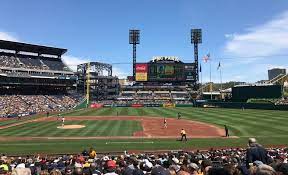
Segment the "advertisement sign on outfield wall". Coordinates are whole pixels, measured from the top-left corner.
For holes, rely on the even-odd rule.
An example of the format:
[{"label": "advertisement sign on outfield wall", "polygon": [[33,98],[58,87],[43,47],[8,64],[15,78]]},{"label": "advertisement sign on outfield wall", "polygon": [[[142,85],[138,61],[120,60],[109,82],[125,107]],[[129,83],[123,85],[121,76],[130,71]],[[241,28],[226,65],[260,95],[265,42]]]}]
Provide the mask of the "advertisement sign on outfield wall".
[{"label": "advertisement sign on outfield wall", "polygon": [[148,77],[147,79],[148,65],[146,64],[136,64],[136,81],[147,81]]},{"label": "advertisement sign on outfield wall", "polygon": [[140,107],[144,107],[144,105],[142,104],[133,104],[130,106],[136,108]]},{"label": "advertisement sign on outfield wall", "polygon": [[168,108],[175,108],[177,106],[173,103],[165,103],[164,105],[163,103],[163,107]]}]

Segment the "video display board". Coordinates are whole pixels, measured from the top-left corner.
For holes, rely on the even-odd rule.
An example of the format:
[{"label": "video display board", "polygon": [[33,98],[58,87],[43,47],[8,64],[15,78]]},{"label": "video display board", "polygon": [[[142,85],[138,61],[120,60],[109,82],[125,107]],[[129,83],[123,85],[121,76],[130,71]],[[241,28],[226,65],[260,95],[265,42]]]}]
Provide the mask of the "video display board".
[{"label": "video display board", "polygon": [[170,82],[177,81],[195,81],[195,73],[196,75],[195,68],[195,64],[193,63],[180,63],[175,64],[167,63],[149,63],[147,64],[136,64],[136,81],[172,81]]},{"label": "video display board", "polygon": [[148,71],[149,69],[148,76],[148,80],[151,81],[162,81],[160,80],[167,81],[183,81],[184,76],[183,65],[181,64],[160,64],[154,63],[156,64],[149,64]]}]

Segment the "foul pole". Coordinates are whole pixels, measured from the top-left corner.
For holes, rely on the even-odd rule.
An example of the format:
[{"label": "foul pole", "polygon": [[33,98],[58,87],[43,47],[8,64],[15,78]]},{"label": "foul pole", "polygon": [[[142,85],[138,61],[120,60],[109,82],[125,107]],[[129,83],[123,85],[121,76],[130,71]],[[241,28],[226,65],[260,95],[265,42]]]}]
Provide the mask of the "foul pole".
[{"label": "foul pole", "polygon": [[86,101],[87,99],[86,107],[88,108],[90,100],[90,62],[88,62],[87,65],[86,74],[87,72],[86,77],[87,75],[86,82]]}]

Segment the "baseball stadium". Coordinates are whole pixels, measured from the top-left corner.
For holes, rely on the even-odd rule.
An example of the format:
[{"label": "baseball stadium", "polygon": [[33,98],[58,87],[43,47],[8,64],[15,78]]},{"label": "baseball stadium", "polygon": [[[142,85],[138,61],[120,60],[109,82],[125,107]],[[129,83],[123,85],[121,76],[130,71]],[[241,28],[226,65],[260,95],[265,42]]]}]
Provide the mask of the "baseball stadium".
[{"label": "baseball stadium", "polygon": [[[72,65],[67,64],[63,59],[67,53],[69,45],[65,48],[6,39],[0,39],[0,174],[19,174],[28,175],[49,174],[64,175],[123,174],[132,175],[136,174],[223,175],[285,175],[288,171],[288,76],[286,69],[274,67],[268,70],[268,80],[260,80],[254,83],[236,81],[222,82],[222,62],[217,60],[217,70],[220,76],[220,82],[212,81],[210,64],[210,81],[203,80],[202,64],[214,61],[210,54],[200,55],[202,43],[202,32],[205,36],[205,29],[199,28],[189,29],[189,44],[193,59],[183,59],[177,56],[154,56],[140,60],[138,54],[147,45],[139,48],[142,30],[133,28],[127,31],[127,45],[132,47],[125,51],[131,53],[132,57],[126,58],[128,63],[117,62],[117,60],[93,61],[76,62]],[[113,67],[122,64],[128,65],[132,73],[125,77],[118,76]]]}]

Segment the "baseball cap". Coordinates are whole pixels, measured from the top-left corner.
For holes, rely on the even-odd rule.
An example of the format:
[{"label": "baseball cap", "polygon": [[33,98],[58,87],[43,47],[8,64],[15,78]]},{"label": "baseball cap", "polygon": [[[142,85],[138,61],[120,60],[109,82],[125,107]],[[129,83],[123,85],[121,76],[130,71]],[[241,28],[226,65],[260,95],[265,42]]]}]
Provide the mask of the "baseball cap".
[{"label": "baseball cap", "polygon": [[110,160],[108,161],[107,162],[107,167],[110,168],[115,168],[116,166],[116,165],[115,161],[111,160]]}]

